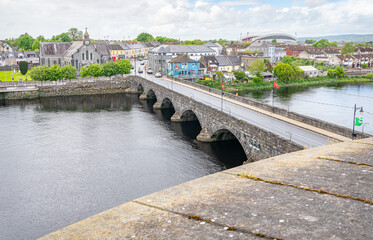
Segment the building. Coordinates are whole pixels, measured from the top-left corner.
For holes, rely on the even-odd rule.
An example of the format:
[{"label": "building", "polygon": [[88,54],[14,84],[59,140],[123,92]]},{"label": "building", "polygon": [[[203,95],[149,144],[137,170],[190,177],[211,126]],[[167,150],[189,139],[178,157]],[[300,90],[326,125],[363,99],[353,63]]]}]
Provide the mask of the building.
[{"label": "building", "polygon": [[368,67],[372,67],[373,65],[373,54],[359,54],[357,55],[337,55],[335,56],[331,59],[330,64],[336,66],[342,66],[350,68],[359,68],[361,65],[366,64]]},{"label": "building", "polygon": [[185,55],[181,54],[169,61],[167,70],[167,74],[170,75],[185,78],[198,78],[199,74],[199,62],[190,58],[189,58]]},{"label": "building", "polygon": [[318,77],[320,71],[312,66],[299,66],[300,69],[304,71],[304,75],[305,77],[308,76],[310,78]]},{"label": "building", "polygon": [[258,56],[251,54],[242,54],[241,56],[240,54],[241,61],[241,65],[244,70],[246,70],[250,68],[250,67],[255,61],[260,60],[268,59],[269,61],[269,57],[259,56]]},{"label": "building", "polygon": [[200,65],[205,66],[206,70],[205,74],[210,73],[214,75],[215,75],[216,71],[218,71],[226,73],[230,73],[234,71],[240,71],[241,69],[241,61],[238,55],[231,55],[229,56],[202,56],[200,60]]},{"label": "building", "polygon": [[117,44],[112,44],[108,45],[108,46],[111,56],[111,57],[115,62],[118,59],[123,59],[127,58],[125,56],[125,51],[121,45]]},{"label": "building", "polygon": [[145,57],[145,46],[143,44],[139,43],[130,43],[132,44],[128,44],[128,45],[132,51],[132,57],[136,58],[141,57]]},{"label": "building", "polygon": [[290,56],[299,57],[299,54],[304,51],[307,47],[302,45],[286,45],[288,46],[283,46],[287,56]]},{"label": "building", "polygon": [[215,51],[215,56],[217,56],[221,54],[223,49],[221,45],[220,44],[218,45],[214,43],[210,42],[208,42],[204,44],[203,45],[210,48]]},{"label": "building", "polygon": [[70,65],[74,65],[79,71],[83,66],[87,66],[92,63],[97,63],[101,64],[111,60],[111,54],[107,44],[104,42],[99,42],[93,43],[90,41],[88,32],[86,30],[83,41],[67,42],[40,42],[40,64],[50,66],[57,64],[61,66]]},{"label": "building", "polygon": [[276,46],[271,43],[264,41],[258,41],[254,42],[249,46],[245,49],[254,52],[263,53],[263,55],[264,57],[269,58],[270,62],[274,63],[275,61]]},{"label": "building", "polygon": [[251,33],[253,34],[246,33],[248,34],[242,37],[241,36],[241,41],[244,42],[251,42],[262,41],[271,42],[275,39],[280,43],[295,43],[297,38],[289,34],[283,33]]},{"label": "building", "polygon": [[174,58],[181,54],[185,55],[191,59],[198,61],[203,56],[215,56],[215,51],[208,47],[201,45],[161,45],[149,51],[148,57],[149,65],[153,70],[165,74],[169,61]]},{"label": "building", "polygon": [[2,54],[6,52],[13,52],[13,50],[11,46],[4,41],[0,41],[0,54]]},{"label": "building", "polygon": [[316,58],[317,57],[326,57],[326,55],[322,50],[322,48],[314,47],[312,48],[308,48],[301,52],[299,55],[300,58],[308,59],[312,60]]}]

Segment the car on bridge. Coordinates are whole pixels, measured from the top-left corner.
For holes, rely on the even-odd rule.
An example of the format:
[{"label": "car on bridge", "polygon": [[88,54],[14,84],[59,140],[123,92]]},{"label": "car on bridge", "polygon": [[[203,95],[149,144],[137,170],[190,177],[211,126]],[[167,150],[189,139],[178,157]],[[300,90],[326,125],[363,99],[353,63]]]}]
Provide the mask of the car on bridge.
[{"label": "car on bridge", "polygon": [[138,73],[143,73],[143,71],[140,67],[138,70]]},{"label": "car on bridge", "polygon": [[160,72],[157,72],[155,75],[156,78],[161,78],[162,76]]},{"label": "car on bridge", "polygon": [[148,74],[152,74],[153,72],[151,68],[148,68],[147,71]]}]

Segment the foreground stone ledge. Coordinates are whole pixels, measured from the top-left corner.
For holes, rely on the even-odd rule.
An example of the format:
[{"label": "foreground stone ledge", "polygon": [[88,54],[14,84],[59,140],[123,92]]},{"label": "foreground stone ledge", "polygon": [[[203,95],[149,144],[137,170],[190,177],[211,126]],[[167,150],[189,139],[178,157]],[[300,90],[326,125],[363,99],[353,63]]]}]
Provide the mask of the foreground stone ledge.
[{"label": "foreground stone ledge", "polygon": [[280,181],[296,185],[321,189],[337,193],[373,200],[373,167],[357,165],[352,163],[338,162],[317,158],[321,157],[339,157],[351,161],[372,163],[373,149],[373,138],[349,142],[345,142],[287,154],[248,164],[191,181],[141,198],[124,204],[91,217],[50,234],[40,239],[230,239],[370,239],[373,235],[373,205],[352,199],[258,181],[237,176],[243,173],[275,181]]}]

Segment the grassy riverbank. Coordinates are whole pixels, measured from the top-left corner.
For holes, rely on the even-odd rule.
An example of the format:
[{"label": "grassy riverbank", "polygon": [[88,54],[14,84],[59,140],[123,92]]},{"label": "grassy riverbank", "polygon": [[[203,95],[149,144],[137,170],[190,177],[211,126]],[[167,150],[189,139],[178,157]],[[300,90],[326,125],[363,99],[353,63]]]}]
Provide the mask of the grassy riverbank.
[{"label": "grassy riverbank", "polygon": [[[26,80],[26,75],[22,75],[21,73],[17,71],[14,74],[13,71],[0,71],[0,81],[4,82],[7,81],[7,82],[12,81],[12,72],[13,74],[14,81],[18,81],[20,79]],[[27,80],[32,80],[30,76],[27,73]]]},{"label": "grassy riverbank", "polygon": [[[300,87],[305,86],[303,87],[316,86],[325,86],[339,84],[353,83],[357,83],[372,82],[373,80],[368,78],[362,77],[351,77],[340,79],[335,79],[327,77],[320,77],[312,79],[306,79],[294,80],[291,82],[287,83],[279,81],[276,81],[280,87]],[[227,92],[236,93],[251,91],[266,90],[271,90],[273,85],[271,81],[266,81],[268,82],[256,83],[251,82],[247,83],[232,83],[234,84],[226,83],[224,85]],[[195,82],[195,83],[211,87],[212,88],[221,89],[221,83],[217,81],[207,80],[200,80]]]}]

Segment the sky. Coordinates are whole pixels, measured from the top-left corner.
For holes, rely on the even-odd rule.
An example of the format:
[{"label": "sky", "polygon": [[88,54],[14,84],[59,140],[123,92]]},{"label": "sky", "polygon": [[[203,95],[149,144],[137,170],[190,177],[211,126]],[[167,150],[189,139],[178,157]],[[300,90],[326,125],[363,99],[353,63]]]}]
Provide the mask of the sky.
[{"label": "sky", "polygon": [[373,0],[231,0],[105,0],[0,0],[0,12],[2,17],[0,23],[0,39],[17,37],[26,32],[35,38],[40,35],[50,38],[74,27],[84,31],[87,27],[91,38],[96,39],[127,40],[133,39],[142,32],[147,32],[155,36],[162,36],[185,40],[199,39],[203,40],[218,39],[239,40],[240,36],[249,33],[282,32],[303,37],[345,34],[366,34],[373,33]]}]

